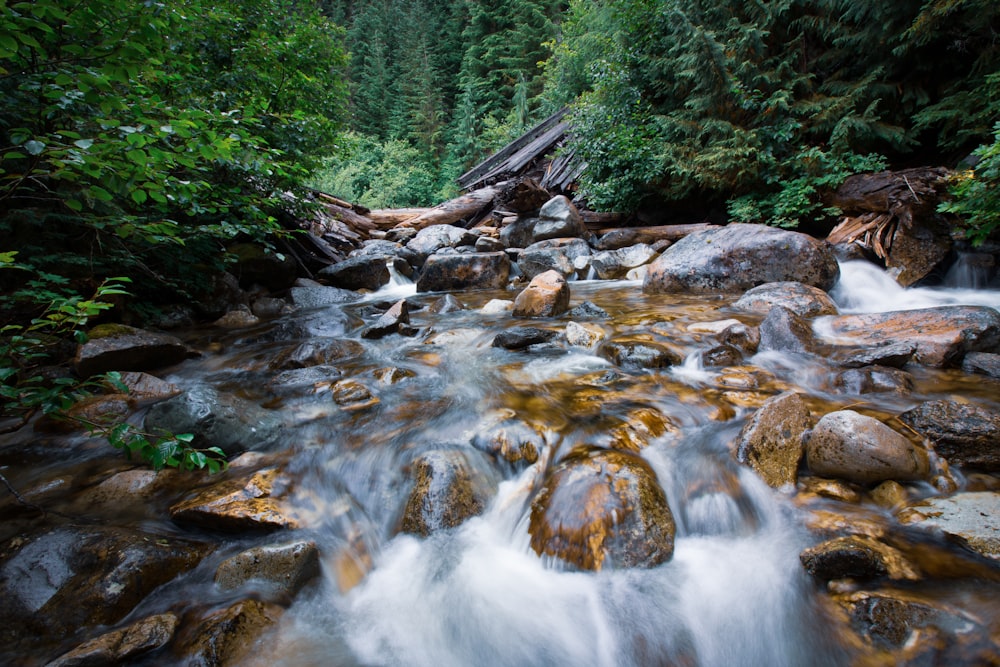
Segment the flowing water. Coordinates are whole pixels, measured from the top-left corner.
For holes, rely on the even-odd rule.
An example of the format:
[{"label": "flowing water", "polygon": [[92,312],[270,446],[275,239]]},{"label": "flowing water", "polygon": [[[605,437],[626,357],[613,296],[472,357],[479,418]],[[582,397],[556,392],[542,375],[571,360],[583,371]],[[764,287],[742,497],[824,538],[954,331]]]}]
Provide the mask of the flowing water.
[{"label": "flowing water", "polygon": [[[276,391],[266,362],[284,347],[281,322],[242,332],[195,331],[189,340],[205,354],[178,367],[166,378],[185,387],[204,382],[258,402],[280,414],[285,424],[280,459],[295,481],[291,501],[306,525],[295,535],[317,541],[323,555],[323,581],[299,595],[247,664],[316,667],[330,665],[500,666],[739,665],[856,665],[860,649],[845,637],[843,622],[799,562],[799,552],[821,540],[807,529],[808,511],[791,489],[773,490],[731,456],[732,443],[748,415],[770,396],[792,387],[804,392],[815,415],[852,405],[892,414],[929,398],[960,395],[996,402],[998,385],[951,371],[915,370],[916,388],[911,396],[884,398],[837,395],[828,388],[832,370],[822,360],[770,353],[757,355],[738,368],[704,369],[699,361],[706,338],[698,325],[735,317],[754,325],[760,318],[731,310],[729,297],[645,295],[637,282],[572,282],[573,306],[587,300],[606,310],[610,319],[591,321],[611,336],[656,340],[682,353],[685,364],[662,370],[621,370],[591,350],[557,343],[515,352],[490,346],[495,335],[516,324],[564,329],[566,320],[528,322],[480,311],[491,298],[513,299],[510,291],[456,294],[466,309],[444,313],[431,312],[440,295],[415,294],[412,286],[399,281],[359,303],[296,314],[293,319],[312,336],[356,339],[374,304],[408,297],[418,336],[364,340],[362,353],[338,364],[329,381]],[[674,558],[659,567],[581,572],[534,553],[528,542],[529,503],[552,463],[578,445],[604,446],[642,410],[664,415],[669,427],[640,451],[661,482],[678,525]],[[443,448],[464,450],[498,488],[484,514],[425,538],[397,533],[410,487],[409,466],[420,453]],[[833,295],[845,314],[964,302],[1000,307],[1000,293],[962,288],[903,290],[876,268],[849,262]],[[515,415],[543,433],[546,445],[536,464],[520,467],[491,464],[469,446],[473,434]],[[256,541],[245,537],[225,543],[199,570],[165,586],[132,616],[195,601],[206,604],[227,599],[211,585],[212,566]],[[378,401],[347,410],[330,399],[333,375],[365,384]],[[1000,611],[975,598],[975,586],[957,584],[940,596],[962,595],[991,628],[1000,622]],[[857,508],[891,522],[886,511],[872,505]],[[927,484],[913,486],[917,495],[937,492]],[[158,520],[143,515],[137,521],[147,528]]]}]

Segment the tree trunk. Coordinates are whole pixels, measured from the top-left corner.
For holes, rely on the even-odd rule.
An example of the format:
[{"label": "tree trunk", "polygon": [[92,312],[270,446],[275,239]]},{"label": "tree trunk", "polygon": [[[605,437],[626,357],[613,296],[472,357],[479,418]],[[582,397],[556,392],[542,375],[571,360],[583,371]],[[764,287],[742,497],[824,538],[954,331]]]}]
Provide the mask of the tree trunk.
[{"label": "tree trunk", "polygon": [[657,241],[664,240],[674,242],[692,233],[717,228],[719,226],[705,223],[626,228],[610,228],[597,231],[599,238],[596,247],[601,250],[611,250],[643,243],[651,244]]},{"label": "tree trunk", "polygon": [[379,230],[387,230],[397,225],[417,217],[431,210],[430,208],[401,208],[399,209],[378,209],[369,212],[368,216]]},{"label": "tree trunk", "polygon": [[407,227],[419,230],[429,226],[441,224],[453,224],[463,219],[472,219],[485,208],[491,205],[498,190],[498,187],[487,187],[479,189],[434,207],[415,217],[398,224],[397,227]]}]

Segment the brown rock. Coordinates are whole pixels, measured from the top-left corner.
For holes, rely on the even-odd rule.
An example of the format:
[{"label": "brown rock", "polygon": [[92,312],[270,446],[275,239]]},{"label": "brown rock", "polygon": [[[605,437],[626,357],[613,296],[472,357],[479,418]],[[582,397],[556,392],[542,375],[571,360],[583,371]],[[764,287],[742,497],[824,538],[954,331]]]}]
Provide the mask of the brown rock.
[{"label": "brown rock", "polygon": [[584,570],[601,570],[604,566],[625,567],[653,567],[672,558],[675,527],[672,514],[654,471],[642,458],[619,451],[590,449],[573,452],[556,466],[532,504],[529,529],[532,548],[540,555],[553,556]]},{"label": "brown rock", "polygon": [[499,289],[506,286],[510,273],[510,261],[506,253],[502,252],[488,253],[442,254],[431,255],[426,261],[417,282],[417,292],[452,291],[474,289]]},{"label": "brown rock", "polygon": [[481,513],[496,490],[496,482],[464,452],[459,450],[434,450],[422,454],[413,463],[412,475],[415,485],[404,508],[401,526],[402,532],[426,536],[437,530],[452,528]]},{"label": "brown rock", "polygon": [[281,606],[256,600],[243,600],[210,615],[191,633],[186,633],[186,640],[180,648],[184,665],[191,667],[226,667],[238,665],[247,657],[259,637],[278,621],[283,612]]},{"label": "brown rock", "polygon": [[823,289],[802,283],[786,281],[762,284],[749,290],[732,305],[734,309],[765,314],[775,305],[780,305],[802,317],[811,317],[819,315],[832,315],[838,313],[837,305]]},{"label": "brown rock", "polygon": [[615,340],[604,343],[599,349],[599,353],[608,360],[620,367],[634,369],[649,369],[664,368],[681,364],[684,360],[679,353],[663,345],[654,342],[641,340]]},{"label": "brown rock", "polygon": [[803,453],[803,437],[811,423],[809,409],[797,393],[785,393],[769,400],[757,410],[743,428],[738,439],[737,459],[747,464],[757,472],[769,486],[776,488],[796,482],[798,466]]},{"label": "brown rock", "polygon": [[175,522],[192,524],[221,531],[272,530],[299,527],[299,521],[292,509],[285,506],[283,499],[288,493],[288,479],[276,468],[255,473],[247,479],[223,482],[210,487],[191,498],[176,504],[170,508],[170,515]]},{"label": "brown rock", "polygon": [[256,547],[240,553],[222,562],[217,569],[215,575],[215,583],[224,590],[232,590],[243,586],[252,580],[263,581],[275,587],[288,599],[292,598],[310,581],[320,575],[319,550],[314,542],[301,541],[288,544]]},{"label": "brown rock", "polygon": [[515,419],[511,419],[502,422],[475,435],[472,440],[472,445],[479,450],[492,455],[508,463],[519,467],[535,463],[546,446],[544,437],[538,430],[526,423]]},{"label": "brown rock", "polygon": [[142,372],[125,372],[120,374],[120,380],[128,390],[129,397],[137,401],[139,405],[167,399],[180,394],[182,390],[177,385],[165,381],[155,376]]},{"label": "brown rock", "polygon": [[878,549],[867,540],[855,537],[843,537],[831,540],[805,550],[800,555],[800,560],[808,573],[823,582],[841,578],[868,579],[885,576],[888,572],[884,558]]},{"label": "brown rock", "polygon": [[77,372],[82,378],[110,371],[139,371],[160,368],[178,363],[189,356],[190,351],[178,338],[166,334],[156,333],[122,325],[112,327],[96,328],[90,332],[91,339],[79,346],[74,363]]},{"label": "brown rock", "polygon": [[552,317],[562,314],[568,310],[570,298],[570,289],[564,277],[556,271],[547,271],[532,278],[528,287],[517,296],[514,302],[513,316],[518,317],[527,317],[531,318]]},{"label": "brown rock", "polygon": [[1000,313],[990,307],[970,306],[942,306],[933,308],[895,312],[852,315],[823,318],[821,338],[832,345],[853,347],[864,346],[874,347],[888,343],[912,344],[916,346],[915,361],[928,366],[941,367],[959,363],[966,352],[973,351],[994,351],[1000,344]]},{"label": "brown rock", "polygon": [[845,479],[861,483],[879,482],[891,479],[904,481],[926,479],[931,471],[927,452],[916,446],[903,436],[879,421],[850,410],[841,410],[824,415],[813,429],[806,444],[807,465],[814,474]]},{"label": "brown rock", "polygon": [[127,662],[144,654],[164,646],[172,639],[180,620],[170,612],[142,619],[124,628],[104,634],[79,646],[46,665],[46,667],[91,667],[95,665],[113,665]]}]

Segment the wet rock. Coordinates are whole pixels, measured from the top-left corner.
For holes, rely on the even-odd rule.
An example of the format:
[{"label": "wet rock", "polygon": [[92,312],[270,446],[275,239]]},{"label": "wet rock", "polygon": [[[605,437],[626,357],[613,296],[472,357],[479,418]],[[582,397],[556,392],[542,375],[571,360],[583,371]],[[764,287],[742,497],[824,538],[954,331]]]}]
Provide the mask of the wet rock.
[{"label": "wet rock", "polygon": [[261,319],[272,319],[291,312],[289,304],[283,299],[273,297],[259,296],[253,300],[251,307],[251,312],[257,317]]},{"label": "wet rock", "polygon": [[473,447],[513,466],[519,468],[535,463],[545,447],[545,439],[539,431],[522,421],[514,419],[509,419],[476,434],[471,440]]},{"label": "wet rock", "polygon": [[604,309],[589,301],[584,301],[569,311],[568,314],[571,318],[579,320],[603,320],[610,319],[610,315]]},{"label": "wet rock", "polygon": [[348,256],[349,258],[362,257],[398,257],[403,253],[404,247],[401,243],[384,239],[368,239],[363,242],[361,247],[351,251]]},{"label": "wet rock", "polygon": [[481,514],[496,491],[496,481],[487,473],[483,463],[468,454],[479,454],[474,451],[468,453],[456,449],[428,451],[421,455],[413,462],[411,474],[414,484],[403,511],[400,532],[426,536],[436,531],[458,526],[470,517]]},{"label": "wet rock", "polygon": [[605,567],[653,567],[672,559],[675,528],[672,514],[652,467],[639,457],[618,450],[577,450],[565,458],[554,469],[532,503],[529,530],[532,548],[540,555],[551,556],[584,570],[599,570]]},{"label": "wet rock", "polygon": [[958,493],[948,497],[936,497],[927,499],[900,511],[899,518],[901,522],[929,529],[939,530],[947,534],[958,538],[976,552],[995,559],[1000,559],[1000,493],[988,491]]},{"label": "wet rock", "polygon": [[334,287],[315,285],[317,286],[299,286],[291,288],[289,293],[292,303],[298,308],[305,309],[325,307],[333,305],[340,305],[356,301],[360,298],[359,294],[353,291]]},{"label": "wet rock", "polygon": [[584,237],[587,233],[587,229],[579,212],[569,199],[561,194],[551,199],[540,208],[537,219],[532,230],[533,241],[537,242],[542,240],[566,237]]},{"label": "wet rock", "polygon": [[480,236],[477,240],[474,247],[477,252],[492,252],[503,251],[505,247],[504,243],[498,238],[494,238],[490,236]]},{"label": "wet rock", "polygon": [[322,365],[330,365],[361,356],[364,352],[364,346],[359,342],[347,339],[317,338],[302,342],[293,348],[287,349],[275,355],[269,364],[269,368],[273,370],[285,370]]},{"label": "wet rock", "polygon": [[915,217],[911,224],[901,224],[897,225],[885,263],[888,273],[893,276],[900,285],[908,287],[929,276],[950,254],[953,244],[949,227],[939,216],[931,214]]},{"label": "wet rock", "polygon": [[610,429],[610,446],[614,449],[638,454],[655,440],[669,432],[677,432],[677,426],[666,416],[657,410],[650,408],[639,408],[629,411],[626,415],[622,423]]},{"label": "wet rock", "polygon": [[737,459],[753,468],[769,486],[775,488],[796,483],[798,466],[803,454],[803,438],[811,423],[810,411],[798,393],[788,392],[770,399],[761,406],[744,426],[737,440]]},{"label": "wet rock", "polygon": [[140,371],[158,369],[178,363],[190,356],[190,351],[178,338],[165,334],[152,332],[122,325],[101,325],[89,331],[90,340],[78,347],[74,363],[77,373],[83,378],[110,371]]},{"label": "wet rock", "polygon": [[576,273],[576,260],[590,255],[590,246],[580,238],[558,238],[534,243],[526,248],[519,254],[517,262],[522,274],[529,279],[550,270],[554,270],[566,277],[570,277]]},{"label": "wet rock", "polygon": [[648,244],[638,244],[623,248],[595,253],[591,259],[591,264],[597,277],[603,280],[619,279],[625,277],[629,270],[637,268],[650,262],[658,255]]},{"label": "wet rock", "polygon": [[237,278],[231,274],[223,271],[216,271],[206,267],[198,267],[200,279],[197,285],[192,286],[197,290],[192,305],[200,317],[206,320],[211,320],[220,317],[237,305],[246,302],[246,295],[241,289]]},{"label": "wet rock", "polygon": [[[322,282],[338,288],[350,290],[366,290],[375,291],[390,282],[390,272],[387,264],[390,260],[388,256],[368,255],[352,257],[324,268],[318,274],[318,279]],[[392,261],[406,264],[403,260],[394,257]]]},{"label": "wet rock", "polygon": [[[964,652],[952,643],[968,634],[970,639],[977,635],[981,637],[988,634],[984,627],[971,616],[935,603],[911,597],[901,592],[875,592],[859,591],[848,595],[839,601],[848,612],[852,627],[860,635],[877,646],[890,649],[906,648],[905,655],[898,655],[896,664],[916,665],[931,664],[989,664],[995,657],[995,648],[987,641],[986,652],[978,657],[968,656],[964,660],[955,655]],[[952,640],[943,645],[937,641],[939,633]]]},{"label": "wet rock", "polygon": [[949,400],[927,401],[914,408],[901,414],[899,419],[932,442],[934,450],[954,465],[990,471],[1000,471],[1000,413],[985,406]]},{"label": "wet rock", "polygon": [[110,665],[123,664],[164,646],[172,640],[179,623],[177,616],[169,612],[142,619],[124,628],[104,634],[79,646],[47,664],[46,667],[92,667],[96,665]]},{"label": "wet rock", "polygon": [[209,529],[229,532],[270,531],[285,528],[296,528],[300,523],[292,508],[287,506],[284,501],[290,491],[289,486],[290,480],[275,468],[254,473],[247,478],[221,482],[196,493],[190,498],[177,503],[170,508],[170,516],[177,523],[193,525]]},{"label": "wet rock", "polygon": [[735,346],[727,344],[721,344],[703,351],[701,355],[702,365],[709,368],[714,367],[720,367],[735,366],[741,364],[743,360],[742,352]]},{"label": "wet rock", "polygon": [[214,446],[220,447],[228,456],[244,451],[265,448],[277,438],[281,424],[273,413],[234,395],[222,393],[206,385],[198,385],[180,395],[152,406],[145,417],[144,428],[149,432],[192,433],[195,437],[192,444],[199,448]]},{"label": "wet rock", "polygon": [[320,365],[304,368],[287,370],[272,376],[268,382],[269,389],[279,393],[288,392],[316,391],[331,385],[342,376],[341,370],[333,366],[325,365]]},{"label": "wet rock", "polygon": [[320,575],[320,554],[315,542],[299,541],[286,544],[255,547],[240,553],[222,562],[217,569],[214,578],[217,585],[224,590],[231,590],[239,588],[253,581],[263,582],[272,587],[286,599],[291,600],[308,583]]},{"label": "wet rock", "polygon": [[569,322],[566,327],[565,336],[568,344],[573,346],[582,347],[591,350],[595,349],[607,336],[606,332],[600,327],[596,325],[585,323]]},{"label": "wet rock", "polygon": [[178,650],[186,667],[233,667],[243,663],[253,649],[260,636],[280,620],[283,610],[279,605],[253,600],[243,600],[212,614],[202,621],[193,632],[185,633],[185,638]]},{"label": "wet rock", "polygon": [[570,298],[570,289],[564,277],[556,271],[548,271],[533,278],[526,289],[519,293],[514,302],[513,315],[517,317],[539,318],[544,317],[552,317],[562,314],[568,310]]},{"label": "wet rock", "polygon": [[514,306],[514,302],[510,300],[496,299],[492,299],[482,307],[479,312],[485,315],[498,315],[512,312]]},{"label": "wet rock", "polygon": [[429,312],[435,314],[444,314],[452,312],[457,312],[465,309],[465,306],[451,294],[447,294],[432,302],[428,309]]},{"label": "wet rock", "polygon": [[824,290],[832,288],[839,275],[839,267],[833,253],[827,245],[804,234],[781,230],[764,225],[731,224],[724,227],[693,233],[668,248],[650,265],[643,287],[644,291],[653,293],[672,292],[712,293],[719,292],[742,292],[765,283],[792,281],[814,286]]},{"label": "wet rock", "polygon": [[805,550],[800,555],[800,560],[808,573],[820,581],[826,582],[837,579],[871,579],[885,576],[888,572],[884,558],[878,549],[867,540],[852,536],[833,539]]},{"label": "wet rock", "polygon": [[0,607],[0,638],[5,644],[29,633],[47,636],[56,636],[77,631],[81,627],[115,624],[126,616],[154,589],[196,566],[211,549],[209,545],[158,534],[139,532],[118,528],[63,526],[27,538],[17,537],[0,546],[0,594],[5,603]]},{"label": "wet rock", "polygon": [[135,469],[118,472],[95,486],[82,492],[78,498],[78,502],[83,506],[91,508],[110,507],[132,508],[138,504],[151,498],[155,492],[163,487],[163,481],[171,476],[171,471],[156,471],[148,469]]},{"label": "wet rock", "polygon": [[890,480],[880,484],[874,489],[870,493],[872,499],[878,505],[883,508],[892,509],[901,505],[906,502],[909,496],[906,488],[897,482]]},{"label": "wet rock", "polygon": [[806,443],[806,457],[808,467],[814,474],[845,479],[861,483],[881,482],[889,479],[906,481],[926,479],[931,471],[927,452],[913,444],[906,438],[876,419],[848,410],[841,410],[824,415],[815,426]]},{"label": "wet rock", "polygon": [[992,378],[1000,379],[1000,354],[980,352],[971,352],[965,355],[962,364],[962,368],[965,372],[985,375]]},{"label": "wet rock", "polygon": [[838,349],[832,357],[832,361],[846,368],[858,368],[866,366],[881,366],[895,368],[901,368],[911,360],[916,350],[916,346],[910,343],[897,342],[870,348],[856,349]]},{"label": "wet rock", "polygon": [[505,252],[445,255],[437,254],[428,257],[417,283],[417,292],[446,291],[453,291],[471,289],[499,289],[505,287],[510,274],[510,262]]},{"label": "wet rock", "polygon": [[967,352],[977,351],[994,352],[1000,344],[1000,312],[988,307],[972,306],[943,306],[933,308],[883,313],[874,313],[820,318],[818,325],[822,340],[834,345],[856,347],[866,346],[873,347],[890,343],[911,344],[916,346],[914,359],[923,365],[940,367],[958,364]]},{"label": "wet rock", "polygon": [[727,326],[718,334],[717,338],[720,343],[733,345],[746,353],[751,354],[755,353],[759,348],[761,337],[759,327],[749,326],[740,322],[736,322]]},{"label": "wet rock", "polygon": [[760,337],[759,350],[804,353],[811,352],[813,345],[813,336],[812,329],[808,321],[784,307],[779,305],[772,307],[759,327]]},{"label": "wet rock", "polygon": [[529,245],[533,242],[533,229],[538,219],[526,217],[518,217],[502,227],[499,235],[501,243],[507,248],[523,248]]},{"label": "wet rock", "polygon": [[375,339],[382,338],[393,333],[398,333],[406,335],[413,331],[410,326],[409,309],[408,302],[404,299],[394,304],[371,326],[362,331],[361,337],[367,339]]},{"label": "wet rock", "polygon": [[331,387],[331,392],[334,403],[346,410],[362,410],[378,404],[379,400],[366,385],[355,380],[348,379],[335,382]]},{"label": "wet rock", "polygon": [[550,341],[558,335],[556,331],[549,330],[532,327],[513,327],[501,333],[496,336],[493,341],[492,346],[512,350],[522,350],[534,345],[542,344]]},{"label": "wet rock", "polygon": [[272,291],[278,291],[290,288],[297,278],[297,264],[293,257],[271,252],[261,245],[253,243],[240,243],[229,247],[228,252],[236,257],[236,261],[230,271],[236,275],[242,287],[247,288],[255,284],[261,285]]},{"label": "wet rock", "polygon": [[663,345],[653,342],[643,341],[613,340],[605,343],[598,349],[601,355],[619,367],[633,369],[655,369],[668,367],[681,364],[684,360],[679,353]]},{"label": "wet rock", "polygon": [[833,315],[838,313],[837,306],[829,295],[822,289],[801,283],[785,281],[763,284],[749,290],[733,304],[733,309],[764,314],[768,313],[772,306],[779,305],[802,317],[811,317],[819,315]]},{"label": "wet rock", "polygon": [[906,395],[914,390],[914,380],[911,374],[896,368],[890,368],[879,366],[869,366],[862,368],[852,368],[837,374],[833,381],[833,388],[839,392],[854,395],[860,395],[878,393],[887,393],[901,395]]}]

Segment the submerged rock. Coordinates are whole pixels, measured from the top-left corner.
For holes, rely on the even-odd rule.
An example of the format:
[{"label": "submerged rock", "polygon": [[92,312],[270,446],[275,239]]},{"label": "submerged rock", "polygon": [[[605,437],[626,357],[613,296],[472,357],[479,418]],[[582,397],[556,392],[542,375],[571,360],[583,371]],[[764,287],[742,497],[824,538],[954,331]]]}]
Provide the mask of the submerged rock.
[{"label": "submerged rock", "polygon": [[407,264],[401,259],[375,255],[363,255],[352,257],[324,268],[317,275],[320,280],[334,287],[350,290],[366,290],[375,291],[390,282],[390,272],[388,266],[390,260],[401,265]]},{"label": "submerged rock", "polygon": [[885,576],[889,573],[884,557],[873,541],[851,536],[833,539],[805,550],[800,555],[800,560],[808,573],[823,582],[844,578],[859,579],[871,579]]},{"label": "submerged rock", "polygon": [[899,513],[900,520],[905,523],[929,529],[935,529],[958,538],[979,554],[1000,560],[1000,493],[987,491],[958,493],[952,496],[930,498],[910,506]]},{"label": "submerged rock", "polygon": [[984,375],[996,379],[1000,379],[1000,354],[995,353],[975,352],[971,352],[965,355],[962,365],[962,369],[969,373],[974,373]]},{"label": "submerged rock", "polygon": [[287,544],[255,547],[234,556],[222,562],[217,569],[215,575],[215,583],[225,591],[239,588],[254,580],[265,583],[275,588],[287,599],[291,599],[310,581],[319,576],[320,570],[319,550],[314,542],[299,541]]},{"label": "submerged rock", "polygon": [[839,267],[831,249],[825,244],[804,234],[782,230],[764,225],[731,224],[724,227],[693,233],[666,249],[650,266],[644,282],[643,291],[654,293],[669,292],[711,293],[716,292],[742,292],[765,283],[793,281],[827,290],[833,287],[839,275]]},{"label": "submerged rock", "polygon": [[811,317],[819,315],[833,315],[839,312],[832,298],[823,289],[797,282],[785,281],[762,284],[749,290],[732,305],[734,309],[765,314],[775,305],[779,305],[802,317]]},{"label": "submerged rock", "polygon": [[833,378],[833,387],[836,391],[848,394],[859,395],[878,393],[890,393],[900,395],[906,395],[913,391],[914,385],[914,378],[910,373],[894,368],[879,366],[869,366],[862,368],[852,368],[839,373]]},{"label": "submerged rock", "polygon": [[950,464],[990,471],[1000,471],[1000,413],[981,405],[948,400],[927,401],[914,408],[901,414],[900,419],[929,440],[938,454],[945,457]]},{"label": "submerged rock", "polygon": [[91,667],[95,665],[109,665],[124,664],[145,654],[164,646],[173,639],[179,620],[175,614],[169,612],[145,618],[135,622],[124,628],[112,631],[84,643],[47,664],[46,667]]},{"label": "submerged rock", "polygon": [[621,451],[592,449],[575,451],[557,465],[532,503],[529,529],[532,549],[540,555],[556,557],[570,565],[586,570],[599,570],[605,567],[653,567],[671,559],[674,547],[675,523],[664,493],[652,468],[641,458]]},{"label": "submerged rock", "polygon": [[544,437],[539,431],[526,423],[515,419],[510,419],[477,433],[472,439],[471,444],[476,448],[518,468],[535,463],[546,446]]},{"label": "submerged rock", "polygon": [[637,341],[614,340],[604,343],[599,350],[600,354],[619,367],[631,369],[659,369],[681,364],[684,360],[679,353],[661,344],[648,341]]},{"label": "submerged rock", "polygon": [[850,410],[842,410],[825,414],[812,430],[806,445],[807,465],[814,474],[845,479],[861,483],[881,482],[887,480],[920,480],[929,477],[930,464],[927,452],[878,420]]},{"label": "submerged rock", "polygon": [[[400,532],[426,536],[436,531],[458,526],[470,517],[481,514],[496,491],[496,482],[478,461],[470,459],[469,453],[456,449],[428,451],[413,461],[411,476],[414,481],[414,487],[403,510]],[[478,452],[472,451],[475,456],[481,456]]]},{"label": "submerged rock", "polygon": [[492,342],[492,346],[512,350],[522,350],[534,345],[542,344],[551,341],[559,334],[555,331],[533,327],[513,327],[497,335]]},{"label": "submerged rock", "polygon": [[193,497],[175,504],[170,509],[170,516],[175,522],[223,531],[267,531],[299,527],[299,520],[292,509],[283,502],[290,492],[288,487],[290,480],[275,468],[254,473],[248,478],[222,482],[197,493]]},{"label": "submerged rock", "polygon": [[361,334],[362,338],[371,339],[382,338],[393,333],[408,334],[414,331],[409,327],[410,319],[408,302],[403,298],[394,304],[372,325],[364,329]]},{"label": "submerged rock", "polygon": [[803,438],[811,423],[810,411],[798,393],[784,393],[765,402],[754,414],[743,428],[738,439],[737,459],[753,468],[769,486],[776,488],[796,482],[799,463],[803,454]]},{"label": "submerged rock", "polygon": [[256,642],[265,631],[278,622],[283,612],[282,608],[275,604],[253,600],[243,600],[210,615],[201,622],[194,631],[186,632],[177,652],[182,656],[183,664],[190,667],[231,667],[241,664],[253,649]]}]

